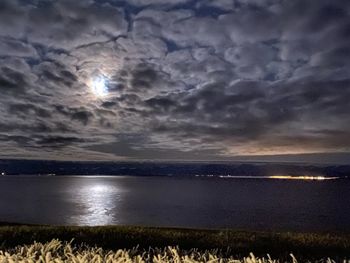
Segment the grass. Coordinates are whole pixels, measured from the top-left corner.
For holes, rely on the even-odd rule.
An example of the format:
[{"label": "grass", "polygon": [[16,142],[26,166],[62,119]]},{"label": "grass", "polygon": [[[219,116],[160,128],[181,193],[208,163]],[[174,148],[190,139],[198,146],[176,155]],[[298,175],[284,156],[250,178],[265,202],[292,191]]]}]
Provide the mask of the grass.
[{"label": "grass", "polygon": [[[200,252],[196,250],[187,251],[183,251],[173,247],[169,247],[162,249],[150,249],[141,253],[138,249],[119,249],[115,251],[107,251],[101,248],[95,247],[82,246],[78,247],[66,242],[64,243],[58,240],[54,240],[44,244],[35,242],[30,245],[19,246],[14,249],[7,251],[0,251],[0,261],[4,263],[17,262],[30,263],[61,263],[65,262],[80,263],[100,263],[104,262],[109,263],[132,263],[130,262],[141,263],[151,262],[158,263],[198,263],[202,262],[219,263],[237,263],[241,262],[248,263],[269,263],[280,262],[277,260],[272,260],[268,254],[266,258],[256,258],[252,253],[247,257],[240,259],[232,257],[224,258],[215,251],[208,251]],[[291,261],[296,263],[296,258],[291,254]],[[325,261],[330,263],[334,262],[329,259]]]},{"label": "grass", "polygon": [[67,243],[73,239],[72,246],[79,246],[83,244],[90,248],[96,246],[106,250],[131,249],[137,246],[140,254],[152,248],[178,247],[183,251],[191,251],[195,248],[204,253],[209,250],[218,257],[227,258],[234,256],[242,259],[251,252],[260,257],[266,257],[268,252],[273,258],[284,260],[291,259],[290,253],[302,260],[308,259],[312,260],[330,257],[336,260],[342,260],[350,257],[350,234],[295,233],[287,232],[255,232],[228,230],[209,230],[189,229],[118,226],[88,227],[43,226],[1,225],[0,230],[0,249],[6,251],[20,245],[31,244],[35,241],[45,243],[57,238]]}]

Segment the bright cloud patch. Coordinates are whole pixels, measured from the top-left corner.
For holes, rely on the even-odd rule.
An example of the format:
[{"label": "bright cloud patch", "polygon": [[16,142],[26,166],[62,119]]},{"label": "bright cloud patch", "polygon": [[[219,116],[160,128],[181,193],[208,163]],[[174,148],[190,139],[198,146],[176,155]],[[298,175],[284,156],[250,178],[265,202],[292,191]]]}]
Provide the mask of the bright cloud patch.
[{"label": "bright cloud patch", "polygon": [[265,155],[350,152],[350,30],[350,0],[291,1],[275,0],[261,1],[245,0],[189,1],[185,0],[123,1],[102,0],[96,1],[33,1],[2,0],[0,11],[0,139],[1,157],[108,160],[106,159],[232,159],[240,155]]},{"label": "bright cloud patch", "polygon": [[93,93],[96,97],[104,97],[108,95],[108,81],[106,77],[104,76],[97,76],[91,80],[91,89]]}]

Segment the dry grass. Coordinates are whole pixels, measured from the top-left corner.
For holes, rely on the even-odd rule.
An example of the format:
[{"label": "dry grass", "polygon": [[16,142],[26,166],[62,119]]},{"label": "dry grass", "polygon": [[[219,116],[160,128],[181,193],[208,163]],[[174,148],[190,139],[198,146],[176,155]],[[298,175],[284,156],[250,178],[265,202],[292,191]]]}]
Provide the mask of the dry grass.
[{"label": "dry grass", "polygon": [[[106,250],[96,247],[90,247],[85,245],[75,246],[70,242],[62,242],[55,239],[50,242],[44,244],[39,242],[29,245],[17,246],[16,248],[5,251],[0,250],[0,263],[13,263],[17,262],[30,263],[59,263],[63,262],[82,263],[100,263],[104,262],[109,263],[129,263],[133,262],[138,263],[148,262],[161,263],[195,263],[199,262],[222,263],[238,263],[242,262],[247,263],[276,263],[282,261],[271,259],[270,255],[260,258],[256,257],[251,252],[248,257],[244,257],[239,259],[231,257],[224,258],[217,254],[215,250],[200,252],[194,249],[187,251],[183,251],[178,248],[170,247],[162,249],[153,249],[151,248],[146,251],[140,252],[139,248],[130,249]],[[316,261],[314,262],[325,262],[329,263],[336,262],[328,258]],[[289,262],[293,263],[298,262],[296,258],[291,253]],[[349,261],[343,260],[344,263]]]},{"label": "dry grass", "polygon": [[[0,248],[4,257],[5,251],[11,255],[23,256],[21,249],[27,251],[29,247],[22,246],[26,244],[32,244],[36,241],[46,244],[55,238],[62,241],[60,247],[50,251],[52,258],[56,255],[63,256],[63,248],[67,245],[79,252],[83,251],[88,252],[99,247],[101,261],[109,251],[116,251],[120,248],[125,248],[131,258],[140,255],[144,261],[153,262],[153,256],[162,255],[166,252],[168,257],[172,255],[168,247],[181,247],[176,251],[180,257],[188,256],[190,261],[192,255],[192,260],[202,262],[210,260],[209,254],[216,257],[218,262],[226,262],[230,258],[243,260],[252,250],[257,258],[265,258],[265,262],[273,262],[268,260],[267,253],[274,259],[279,259],[279,262],[291,262],[291,253],[302,262],[324,262],[329,257],[340,263],[345,259],[350,259],[350,235],[335,233],[310,233],[270,232],[253,232],[233,230],[212,230],[140,227],[124,226],[84,227],[38,226],[4,225],[0,228]],[[36,255],[41,255],[44,259],[47,255],[37,251]],[[246,257],[247,262],[254,257]],[[70,262],[80,262],[71,260]]]}]

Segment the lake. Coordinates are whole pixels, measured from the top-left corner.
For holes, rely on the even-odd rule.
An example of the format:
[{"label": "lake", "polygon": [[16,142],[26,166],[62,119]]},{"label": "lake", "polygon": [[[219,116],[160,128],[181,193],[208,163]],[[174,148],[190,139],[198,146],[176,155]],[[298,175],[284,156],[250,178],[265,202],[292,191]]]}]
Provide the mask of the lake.
[{"label": "lake", "polygon": [[124,176],[1,176],[0,181],[0,221],[7,222],[66,225],[107,225],[111,224],[153,226],[209,228],[230,228],[252,230],[330,231],[350,232],[350,180],[345,179],[317,181],[295,180],[202,177],[172,177],[160,176],[146,177]]}]

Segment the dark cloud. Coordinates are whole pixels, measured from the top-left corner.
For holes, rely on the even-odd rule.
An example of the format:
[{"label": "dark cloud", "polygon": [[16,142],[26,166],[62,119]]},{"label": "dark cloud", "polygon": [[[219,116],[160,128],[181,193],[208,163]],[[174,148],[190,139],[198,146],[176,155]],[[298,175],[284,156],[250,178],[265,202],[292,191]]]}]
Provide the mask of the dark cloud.
[{"label": "dark cloud", "polygon": [[100,151],[106,153],[111,153],[115,155],[120,156],[127,158],[134,159],[144,159],[148,160],[157,159],[167,160],[180,159],[182,160],[191,159],[195,156],[196,159],[210,159],[214,160],[217,159],[217,149],[208,150],[192,151],[181,150],[175,149],[171,149],[155,147],[152,142],[148,137],[143,134],[132,134],[119,134],[117,137],[115,142],[108,144],[96,145],[88,148],[96,151]]},{"label": "dark cloud", "polygon": [[6,94],[7,92],[14,93],[25,92],[26,88],[30,87],[31,86],[29,81],[26,75],[21,72],[5,66],[5,67],[0,68],[0,78],[1,88]]},{"label": "dark cloud", "polygon": [[82,124],[87,125],[92,117],[93,117],[93,114],[87,110],[86,110],[83,108],[66,107],[62,105],[55,105],[55,107],[56,111],[69,118],[72,120],[80,121]]},{"label": "dark cloud", "polygon": [[113,101],[106,101],[102,103],[101,106],[105,108],[110,108],[114,107],[118,105],[117,102]]},{"label": "dark cloud", "polygon": [[49,118],[52,116],[50,112],[46,109],[39,107],[36,106],[32,104],[11,104],[8,109],[9,113],[15,115],[21,116],[23,118],[28,118],[28,116],[33,115],[44,118]]},{"label": "dark cloud", "polygon": [[[276,155],[313,153],[350,152],[349,102],[350,98],[350,17],[350,2],[345,0],[296,1],[274,0],[213,0],[193,1],[184,0],[76,1],[59,0],[51,1],[32,1],[2,0],[0,4],[0,146],[6,150],[3,156],[24,157],[108,159],[119,158],[150,159],[229,159],[239,155]],[[101,83],[102,78],[108,91],[99,90]]]},{"label": "dark cloud", "polygon": [[93,117],[93,116],[90,112],[81,110],[78,110],[73,113],[72,114],[72,119],[75,120],[81,121],[84,125],[87,125],[89,121],[89,119]]},{"label": "dark cloud", "polygon": [[154,83],[157,79],[157,73],[153,70],[148,68],[144,68],[140,67],[141,68],[136,69],[133,73],[131,81],[131,86],[137,89],[140,88],[151,88]]},{"label": "dark cloud", "polygon": [[154,97],[145,101],[145,104],[149,107],[154,111],[154,114],[164,113],[167,112],[171,112],[171,110],[176,108],[177,107],[176,102],[169,98],[165,97]]},{"label": "dark cloud", "polygon": [[11,39],[7,39],[5,38],[0,40],[0,56],[4,56],[23,57],[36,57],[38,56],[37,52],[34,47],[27,43],[23,42],[19,40]]},{"label": "dark cloud", "polygon": [[52,147],[64,147],[73,144],[84,142],[84,140],[80,138],[74,137],[53,136],[46,136],[48,137],[43,137],[36,141],[36,144],[39,146]]}]

